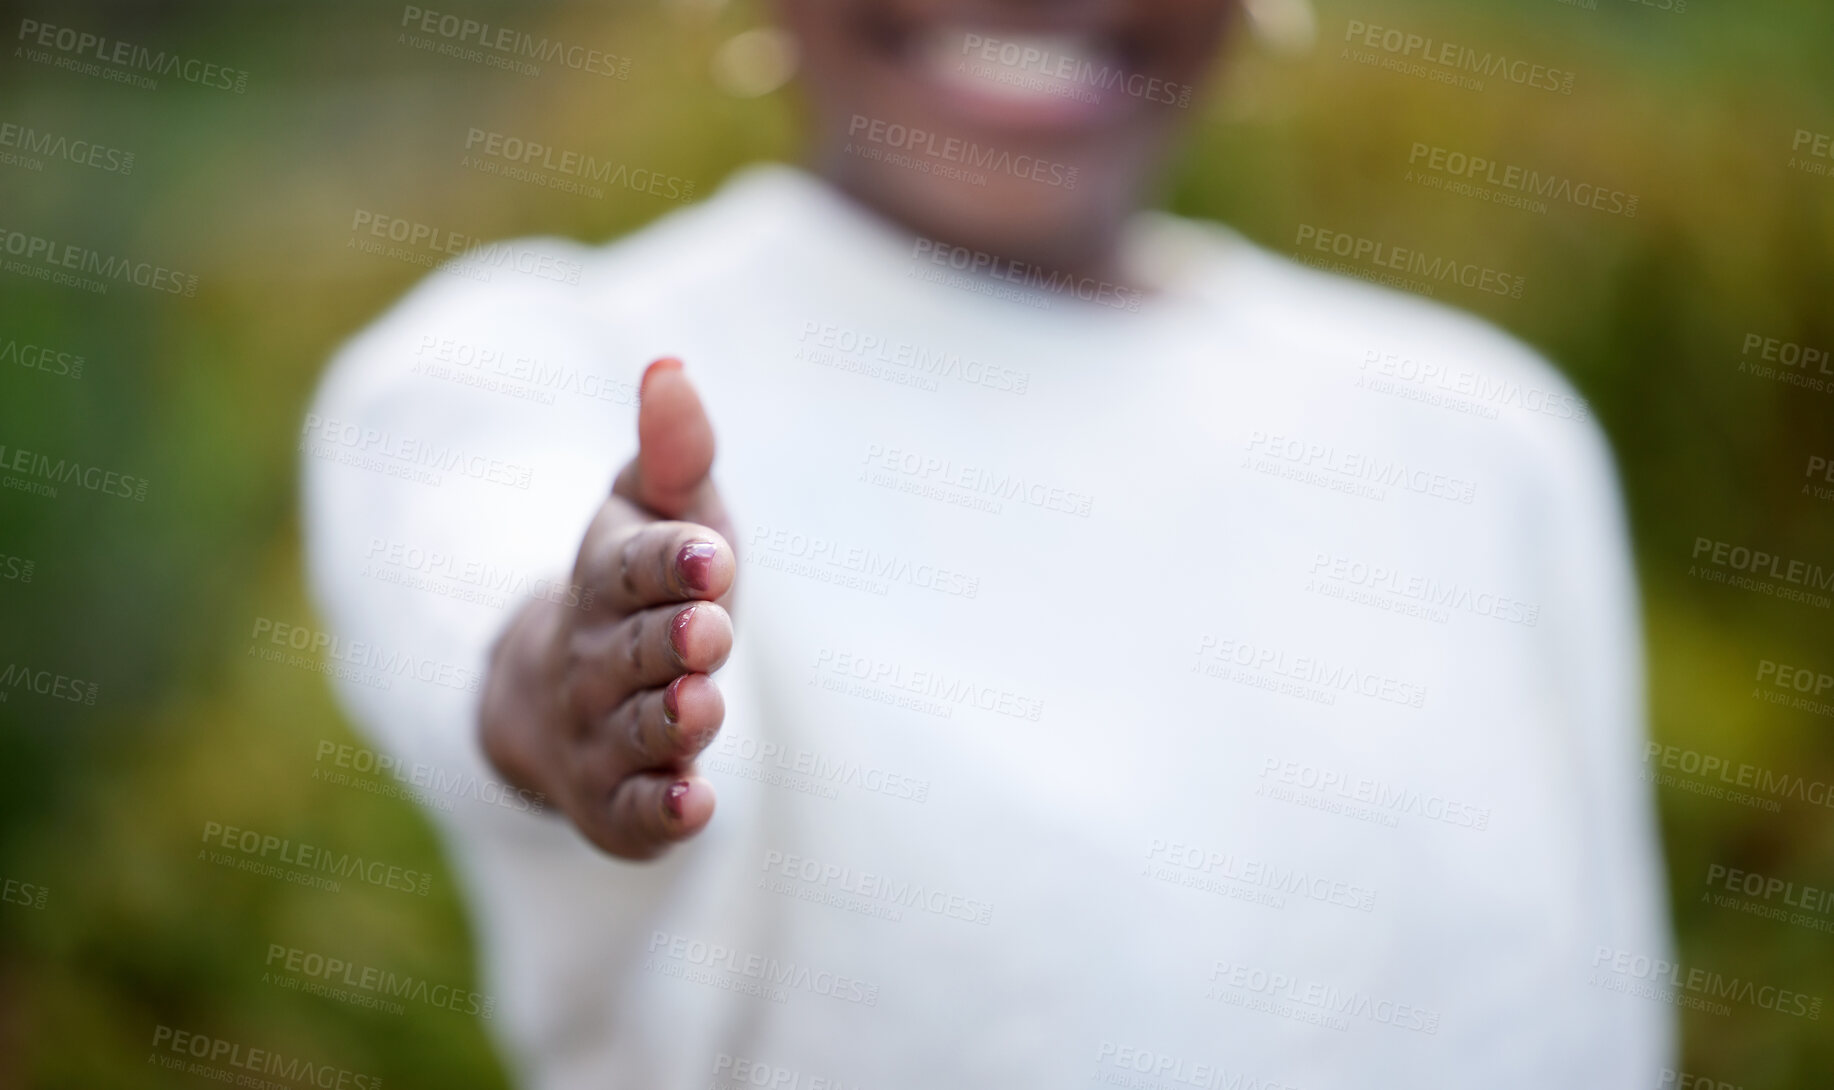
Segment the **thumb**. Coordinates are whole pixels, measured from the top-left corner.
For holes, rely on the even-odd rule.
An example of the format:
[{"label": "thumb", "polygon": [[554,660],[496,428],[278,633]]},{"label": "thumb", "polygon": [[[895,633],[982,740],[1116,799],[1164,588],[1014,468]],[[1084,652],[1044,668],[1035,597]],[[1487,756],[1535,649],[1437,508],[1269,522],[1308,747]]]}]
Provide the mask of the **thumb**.
[{"label": "thumb", "polygon": [[715,455],[714,433],[695,388],[683,372],[680,360],[666,357],[649,364],[640,383],[637,457],[620,475],[614,492],[634,501],[665,518],[682,518],[698,507],[710,487],[709,474]]}]

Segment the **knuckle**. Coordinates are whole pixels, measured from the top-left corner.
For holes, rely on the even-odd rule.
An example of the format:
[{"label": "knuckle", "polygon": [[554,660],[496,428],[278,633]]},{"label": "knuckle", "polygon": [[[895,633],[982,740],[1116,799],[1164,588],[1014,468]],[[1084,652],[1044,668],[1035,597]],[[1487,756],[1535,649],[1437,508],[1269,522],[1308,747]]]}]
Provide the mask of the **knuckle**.
[{"label": "knuckle", "polygon": [[562,651],[563,661],[559,676],[558,690],[561,707],[575,720],[590,714],[599,688],[596,677],[596,657],[591,655],[575,641],[568,640]]},{"label": "knuckle", "polygon": [[618,583],[627,597],[634,598],[638,592],[632,560],[632,554],[638,543],[640,535],[634,533],[624,536],[617,549],[617,573]]},{"label": "knuckle", "polygon": [[637,785],[635,781],[627,780],[616,788],[608,808],[608,821],[623,840],[630,841],[638,831],[634,801]]},{"label": "knuckle", "polygon": [[639,676],[643,673],[645,662],[644,658],[646,618],[640,615],[629,619],[621,626],[619,656],[626,671],[633,676]]},{"label": "knuckle", "polygon": [[627,697],[606,717],[604,734],[608,744],[616,750],[628,752],[632,750],[641,751],[643,742],[639,717],[634,712],[634,697]]},{"label": "knuckle", "polygon": [[655,585],[670,595],[679,597],[686,593],[678,575],[675,558],[685,537],[679,524],[658,525],[654,546],[650,555]]},{"label": "knuckle", "polygon": [[656,716],[646,731],[650,742],[647,752],[653,760],[660,763],[676,760],[681,751],[679,727],[662,722],[660,716]]},{"label": "knuckle", "polygon": [[627,828],[643,847],[652,852],[659,850],[667,838],[667,832],[663,821],[660,800],[655,797],[655,792],[647,789],[647,782],[633,778],[628,784],[626,792],[629,799]]},{"label": "knuckle", "polygon": [[625,734],[629,746],[637,753],[645,757],[652,757],[652,744],[641,715],[633,713],[628,716]]}]

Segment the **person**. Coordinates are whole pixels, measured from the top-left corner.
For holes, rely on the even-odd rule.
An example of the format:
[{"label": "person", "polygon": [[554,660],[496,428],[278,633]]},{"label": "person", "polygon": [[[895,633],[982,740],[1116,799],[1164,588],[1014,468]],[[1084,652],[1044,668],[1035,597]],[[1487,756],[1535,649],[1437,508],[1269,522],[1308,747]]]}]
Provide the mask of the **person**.
[{"label": "person", "polygon": [[1644,717],[1636,589],[1608,446],[1575,391],[1532,351],[1474,317],[1264,252],[1226,229],[1143,210],[1196,89],[1238,15],[1230,0],[1032,3],[1009,0],[781,0],[813,116],[812,172],[765,164],[613,245],[521,239],[506,262],[469,254],[430,278],[338,353],[302,431],[307,566],[326,625],[350,651],[337,675],[344,706],[422,785],[475,915],[494,1030],[517,1081],[537,1088],[1034,1086],[1039,1087],[1654,1086],[1673,1049],[1672,1009],[1625,986],[1611,959],[1663,955],[1669,944],[1650,794],[1637,772]]}]

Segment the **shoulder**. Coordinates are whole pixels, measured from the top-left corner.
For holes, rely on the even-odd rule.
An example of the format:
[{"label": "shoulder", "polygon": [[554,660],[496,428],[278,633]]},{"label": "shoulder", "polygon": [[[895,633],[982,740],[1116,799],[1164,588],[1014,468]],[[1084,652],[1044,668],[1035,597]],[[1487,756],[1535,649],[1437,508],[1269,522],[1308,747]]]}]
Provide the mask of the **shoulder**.
[{"label": "shoulder", "polygon": [[436,269],[343,345],[338,361],[390,353],[448,350],[469,351],[511,339],[525,350],[570,353],[623,327],[640,326],[661,302],[709,293],[724,280],[755,268],[759,250],[781,243],[785,208],[796,200],[796,187],[783,168],[752,168],[706,201],[671,210],[622,237],[596,245],[554,236],[512,238],[481,244]]},{"label": "shoulder", "polygon": [[1387,432],[1409,448],[1427,445],[1531,479],[1541,488],[1570,486],[1578,479],[1613,490],[1616,479],[1607,439],[1588,403],[1570,380],[1539,351],[1489,321],[1439,301],[1313,267],[1254,244],[1228,228],[1213,223],[1159,217],[1154,230],[1182,237],[1181,245],[1201,253],[1193,289],[1234,334],[1258,346],[1281,366],[1302,369],[1322,399],[1337,395],[1351,402],[1363,431]]},{"label": "shoulder", "polygon": [[611,244],[595,245],[556,236],[518,237],[484,243],[436,268],[347,341],[338,355],[340,360],[386,352],[426,353],[445,347],[472,352],[509,337],[519,342],[552,342],[578,329],[590,314],[593,302],[630,262],[625,255],[640,245],[652,226]]}]

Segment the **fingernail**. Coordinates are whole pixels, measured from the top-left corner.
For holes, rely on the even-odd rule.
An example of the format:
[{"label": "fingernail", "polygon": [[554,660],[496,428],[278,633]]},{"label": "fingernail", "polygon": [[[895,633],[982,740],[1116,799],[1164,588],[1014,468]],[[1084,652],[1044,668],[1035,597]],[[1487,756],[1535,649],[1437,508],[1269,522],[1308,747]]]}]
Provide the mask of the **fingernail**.
[{"label": "fingernail", "polygon": [[665,722],[671,725],[679,722],[678,689],[687,676],[683,675],[673,680],[665,687],[662,700]]},{"label": "fingernail", "polygon": [[647,366],[640,381],[639,396],[641,397],[653,375],[660,370],[681,370],[683,365],[679,359],[672,357],[665,357],[656,360]]},{"label": "fingernail", "polygon": [[711,565],[718,552],[717,546],[711,542],[695,541],[683,546],[678,553],[675,563],[683,583],[695,592],[706,592],[710,587]]},{"label": "fingernail", "polygon": [[683,801],[689,793],[690,785],[688,781],[682,780],[674,783],[665,790],[665,805],[671,815],[678,820],[684,817]]},{"label": "fingernail", "polygon": [[695,611],[695,606],[689,606],[676,614],[671,623],[670,643],[679,661],[685,665],[687,652],[685,643],[688,629]]}]

